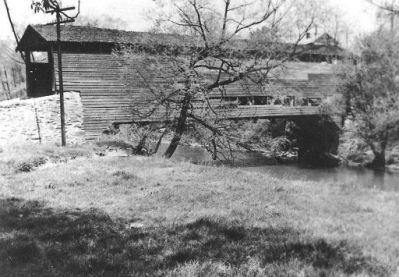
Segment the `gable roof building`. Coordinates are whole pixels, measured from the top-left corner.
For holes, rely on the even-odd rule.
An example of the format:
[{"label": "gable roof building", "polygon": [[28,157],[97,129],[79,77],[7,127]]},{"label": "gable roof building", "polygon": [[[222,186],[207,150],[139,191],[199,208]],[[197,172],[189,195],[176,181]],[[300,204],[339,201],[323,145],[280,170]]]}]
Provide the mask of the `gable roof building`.
[{"label": "gable roof building", "polygon": [[[183,50],[197,45],[193,45],[189,37],[173,34],[162,34],[143,32],[132,32],[83,26],[61,26],[61,44],[65,91],[74,91],[80,93],[83,105],[84,129],[88,137],[94,137],[111,124],[117,122],[127,122],[132,120],[131,106],[142,99],[147,90],[132,75],[126,80],[127,65],[124,59],[111,54],[118,45],[133,45],[148,46],[152,49],[159,47],[179,47]],[[292,86],[287,95],[319,99],[331,93],[330,85],[324,82],[331,75],[332,67],[328,62],[332,60],[341,58],[345,53],[336,43],[331,43],[330,37],[326,34],[313,41],[298,46],[298,53],[293,61],[287,68],[288,82],[283,86]],[[58,85],[57,68],[57,54],[55,50],[57,45],[56,27],[52,26],[30,25],[26,30],[17,47],[17,51],[24,51],[27,58],[26,64],[27,80],[27,93],[29,97],[38,97],[50,95],[56,93]],[[226,47],[226,51],[256,51],[250,47],[250,41],[242,39],[235,41]],[[248,92],[243,90],[241,85],[237,84],[225,93],[232,98],[248,98]],[[286,110],[295,115],[303,115],[307,112],[314,113],[318,110],[314,107],[298,107]],[[249,96],[265,98],[270,91],[258,92],[251,91]],[[291,51],[294,44],[282,43],[280,48],[284,51]],[[280,110],[274,113],[263,106],[265,116],[271,115],[275,116],[281,114]],[[45,58],[41,60],[30,58],[39,51]],[[243,107],[251,112],[239,114],[242,116],[252,117],[252,111],[247,107]]]},{"label": "gable roof building", "polygon": [[[111,52],[116,45],[123,44],[135,44],[147,42],[169,45],[181,43],[181,39],[177,36],[172,34],[157,34],[145,32],[140,32],[124,31],[112,29],[108,29],[86,26],[77,26],[67,25],[61,27],[62,46],[64,51],[79,52],[91,52],[95,51],[102,52]],[[56,30],[54,26],[42,25],[29,25],[19,43],[17,49],[19,51],[47,51],[49,47],[55,47],[57,40]]]}]

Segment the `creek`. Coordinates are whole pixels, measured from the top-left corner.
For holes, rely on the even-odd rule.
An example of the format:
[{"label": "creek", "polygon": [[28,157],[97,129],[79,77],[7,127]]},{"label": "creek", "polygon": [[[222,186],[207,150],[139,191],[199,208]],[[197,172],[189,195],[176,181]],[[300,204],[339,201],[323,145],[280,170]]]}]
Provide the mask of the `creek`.
[{"label": "creek", "polygon": [[[310,168],[304,167],[298,164],[281,164],[275,165],[271,164],[269,159],[260,154],[254,153],[238,154],[238,156],[234,164],[228,164],[228,166],[239,168],[243,170],[254,172],[266,173],[270,176],[280,179],[294,180],[313,181],[323,183],[338,183],[349,186],[358,185],[367,188],[377,189],[387,191],[394,191],[399,192],[399,172],[377,171],[365,168],[358,168],[342,166],[334,168]],[[172,159],[176,161],[189,161],[197,164],[214,165],[215,163],[207,152],[200,147],[192,146],[179,146],[176,151]],[[160,149],[158,153],[163,153],[166,147],[164,144]]]}]

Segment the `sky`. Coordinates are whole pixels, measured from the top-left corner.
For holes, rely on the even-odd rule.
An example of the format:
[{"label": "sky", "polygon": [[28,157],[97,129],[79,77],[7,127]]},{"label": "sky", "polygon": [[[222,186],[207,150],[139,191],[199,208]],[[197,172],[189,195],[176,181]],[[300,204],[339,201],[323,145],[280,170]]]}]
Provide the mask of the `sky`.
[{"label": "sky", "polygon": [[[90,17],[99,17],[106,14],[112,17],[121,19],[127,23],[124,29],[138,31],[146,31],[150,24],[148,11],[155,6],[154,0],[120,0],[116,1],[106,0],[81,0],[81,14]],[[351,27],[355,34],[365,33],[371,31],[375,26],[375,9],[368,4],[366,0],[324,0],[329,1],[343,12],[346,21]],[[40,14],[34,14],[30,8],[31,0],[8,0],[10,11],[15,24],[21,29],[30,24],[42,24],[53,20],[52,16]],[[3,1],[0,1],[0,39],[13,36],[11,30],[7,17]],[[64,7],[69,4],[76,4],[79,0],[63,0]]]}]

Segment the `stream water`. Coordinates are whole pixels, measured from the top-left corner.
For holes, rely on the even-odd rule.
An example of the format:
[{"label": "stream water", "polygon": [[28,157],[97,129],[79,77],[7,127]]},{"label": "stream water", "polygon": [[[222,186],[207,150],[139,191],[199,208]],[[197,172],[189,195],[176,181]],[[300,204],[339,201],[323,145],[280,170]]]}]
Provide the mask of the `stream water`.
[{"label": "stream water", "polygon": [[[336,168],[316,169],[303,167],[297,164],[283,165],[270,165],[270,162],[261,154],[249,154],[241,155],[233,166],[245,170],[255,172],[266,173],[271,176],[281,179],[296,180],[313,181],[327,183],[338,183],[352,185],[360,185],[369,188],[373,188],[382,190],[399,192],[399,172],[376,171],[364,168],[353,168],[341,166]],[[172,159],[179,161],[189,161],[195,163],[212,163],[210,155],[200,147],[186,146],[179,146]],[[163,146],[158,153],[162,153],[166,146]]]}]

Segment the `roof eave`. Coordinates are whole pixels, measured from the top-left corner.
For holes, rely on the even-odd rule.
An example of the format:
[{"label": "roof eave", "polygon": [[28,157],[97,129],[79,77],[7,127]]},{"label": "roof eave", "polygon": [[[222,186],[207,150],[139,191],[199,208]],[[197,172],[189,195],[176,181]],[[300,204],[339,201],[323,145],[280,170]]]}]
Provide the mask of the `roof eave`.
[{"label": "roof eave", "polygon": [[[30,25],[29,24],[23,35],[16,48],[16,51],[29,51],[40,50],[44,47],[41,46],[44,45],[48,43],[46,39]],[[32,43],[29,43],[25,40],[30,40],[29,36],[34,36],[37,40],[33,46],[32,47],[28,46]]]}]

